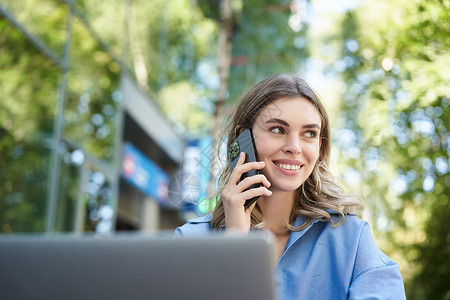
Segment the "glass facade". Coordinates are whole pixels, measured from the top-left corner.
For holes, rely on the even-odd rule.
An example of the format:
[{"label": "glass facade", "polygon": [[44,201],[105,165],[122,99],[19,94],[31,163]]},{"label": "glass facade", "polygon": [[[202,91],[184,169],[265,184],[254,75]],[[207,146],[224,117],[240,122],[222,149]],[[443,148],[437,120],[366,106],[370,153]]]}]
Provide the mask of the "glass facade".
[{"label": "glass facade", "polygon": [[130,10],[129,6],[125,5],[127,1],[119,0],[78,0],[74,2],[78,15],[82,16],[82,18],[88,22],[93,33],[101,39],[104,43],[108,45],[108,50],[112,52],[114,56],[121,56],[124,42],[125,13]]},{"label": "glass facade", "polygon": [[[183,157],[184,141],[175,134],[171,126],[145,93],[141,93],[130,71],[130,37],[136,21],[130,15],[131,10],[139,11],[136,6],[142,5],[151,10],[151,4],[144,1],[100,0],[0,0],[0,233],[39,232],[94,232],[101,233],[126,229],[155,229],[179,226],[179,207],[164,206],[151,194],[133,190],[121,178],[123,148],[125,143],[132,143],[147,158],[155,163],[167,177],[173,176],[180,166]],[[150,183],[150,189],[160,192],[164,190]]]},{"label": "glass facade", "polygon": [[57,109],[58,91],[62,73],[60,67],[34,47],[6,18],[0,14],[0,136],[0,231],[9,232],[44,231],[46,222],[45,216],[47,204],[51,166],[53,127]]},{"label": "glass facade", "polygon": [[[29,1],[0,1],[0,233],[59,231],[92,231],[103,232],[113,230],[118,184],[119,152],[115,149],[120,138],[120,123],[122,94],[119,89],[121,69],[120,64],[96,36],[82,9],[97,6],[95,1],[77,1],[77,6],[70,1],[49,0]],[[113,50],[119,52],[120,35],[116,35],[117,40],[111,41]],[[118,25],[111,30],[123,32],[119,27],[124,22],[111,22]]]},{"label": "glass facade", "polygon": [[111,202],[113,193],[112,189],[113,189],[111,181],[104,172],[92,168],[87,170],[85,185],[86,189],[83,196],[84,201],[88,204],[84,208],[84,222],[82,231],[93,232],[98,232],[102,233],[111,231],[113,228],[113,220],[114,210],[112,207]]},{"label": "glass facade", "polygon": [[114,61],[106,51],[102,49],[90,34],[86,27],[79,19],[75,18],[73,22],[70,56],[70,68],[68,74],[66,107],[64,117],[64,136],[98,158],[112,164],[114,160],[114,146],[116,134],[116,119],[117,105],[121,100],[119,88],[120,80],[120,66],[118,62]]},{"label": "glass facade", "polygon": [[66,143],[62,143],[59,149],[58,156],[61,168],[58,189],[58,199],[56,208],[54,229],[57,231],[76,231],[76,223],[77,200],[80,196],[79,191],[81,187],[81,168],[85,160],[83,151],[70,147]]},{"label": "glass facade", "polygon": [[41,42],[52,51],[45,53],[48,55],[55,54],[57,58],[62,57],[64,45],[67,38],[67,22],[69,14],[69,7],[63,4],[61,0],[16,0],[12,1],[4,0],[0,2],[0,6],[4,14],[8,14],[13,17],[12,21],[17,25],[24,28],[31,34],[37,38],[33,42]]}]

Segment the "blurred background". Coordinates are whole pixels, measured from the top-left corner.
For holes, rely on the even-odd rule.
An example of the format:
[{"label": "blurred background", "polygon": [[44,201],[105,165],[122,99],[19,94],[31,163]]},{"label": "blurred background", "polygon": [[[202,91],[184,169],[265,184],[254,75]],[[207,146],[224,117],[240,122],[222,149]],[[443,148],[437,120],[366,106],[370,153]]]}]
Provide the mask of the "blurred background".
[{"label": "blurred background", "polygon": [[449,165],[450,139],[450,0],[384,0],[247,0],[0,0],[0,232],[4,234],[31,232],[45,233],[66,232],[112,233],[117,231],[173,229],[192,217],[205,213],[209,209],[202,201],[220,169],[220,161],[213,157],[217,134],[224,126],[224,116],[232,112],[230,106],[245,89],[269,75],[280,72],[296,73],[304,77],[321,96],[329,112],[334,146],[331,167],[347,191],[365,196],[365,212],[361,217],[369,222],[379,247],[400,264],[409,299],[450,299],[450,188]]}]

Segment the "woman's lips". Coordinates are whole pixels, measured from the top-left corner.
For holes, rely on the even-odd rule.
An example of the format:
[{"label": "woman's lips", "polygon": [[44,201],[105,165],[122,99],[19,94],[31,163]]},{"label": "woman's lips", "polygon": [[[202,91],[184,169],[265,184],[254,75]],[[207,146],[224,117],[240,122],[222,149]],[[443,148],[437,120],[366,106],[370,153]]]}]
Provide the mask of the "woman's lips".
[{"label": "woman's lips", "polygon": [[280,171],[284,174],[289,175],[294,175],[298,174],[303,166],[303,165],[300,161],[290,160],[277,160],[272,162],[274,163],[274,164],[277,168]]}]

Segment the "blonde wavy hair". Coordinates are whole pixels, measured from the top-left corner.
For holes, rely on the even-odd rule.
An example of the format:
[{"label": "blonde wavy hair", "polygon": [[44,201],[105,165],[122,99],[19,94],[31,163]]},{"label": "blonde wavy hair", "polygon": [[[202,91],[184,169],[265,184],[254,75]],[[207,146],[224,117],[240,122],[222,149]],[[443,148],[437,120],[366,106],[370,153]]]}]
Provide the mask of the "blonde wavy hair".
[{"label": "blonde wavy hair", "polygon": [[[346,214],[355,212],[362,209],[362,201],[357,195],[344,193],[342,188],[337,182],[328,168],[330,153],[330,131],[328,118],[325,108],[319,98],[310,86],[302,78],[285,74],[270,76],[258,83],[241,96],[235,104],[232,117],[222,134],[218,144],[222,145],[226,139],[227,147],[227,158],[230,145],[237,137],[236,128],[240,127],[253,128],[255,120],[262,108],[275,101],[282,98],[305,98],[315,106],[320,115],[322,126],[320,134],[321,144],[319,158],[309,178],[297,189],[294,203],[289,222],[286,226],[286,230],[297,231],[303,230],[315,220],[328,221],[334,226],[339,226],[344,221]],[[209,207],[213,207],[211,222],[211,229],[225,228],[225,216],[223,204],[220,196],[229,180],[231,172],[228,159],[219,176],[217,190],[206,200],[210,202]],[[251,214],[251,228],[259,228],[264,226],[264,217],[257,204]],[[337,211],[340,215],[339,221],[334,223],[328,210]],[[293,225],[297,216],[304,216],[306,221],[298,227]]]}]

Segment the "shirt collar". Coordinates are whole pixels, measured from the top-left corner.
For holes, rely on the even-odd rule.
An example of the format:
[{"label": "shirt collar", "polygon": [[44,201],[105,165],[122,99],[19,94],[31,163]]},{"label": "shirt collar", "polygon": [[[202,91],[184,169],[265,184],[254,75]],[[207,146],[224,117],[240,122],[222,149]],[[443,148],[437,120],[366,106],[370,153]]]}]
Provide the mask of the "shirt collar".
[{"label": "shirt collar", "polygon": [[[285,252],[301,237],[316,223],[320,221],[320,219],[314,219],[307,227],[300,231],[291,231],[286,247]],[[301,225],[308,220],[307,219],[307,218],[303,216],[298,216],[294,222],[294,226],[297,227]]]},{"label": "shirt collar", "polygon": [[195,219],[188,220],[188,223],[195,224],[203,223],[207,223],[211,221],[211,219],[212,215],[210,214],[208,215],[207,215],[195,218]]},{"label": "shirt collar", "polygon": [[[298,240],[316,223],[322,220],[322,218],[316,218],[312,220],[312,222],[307,227],[300,231],[291,231],[285,250],[279,260],[280,261],[292,245]],[[297,227],[301,225],[308,220],[305,216],[298,216],[294,222],[294,226]],[[330,209],[326,211],[331,215],[337,215],[341,214],[338,211]]]}]

